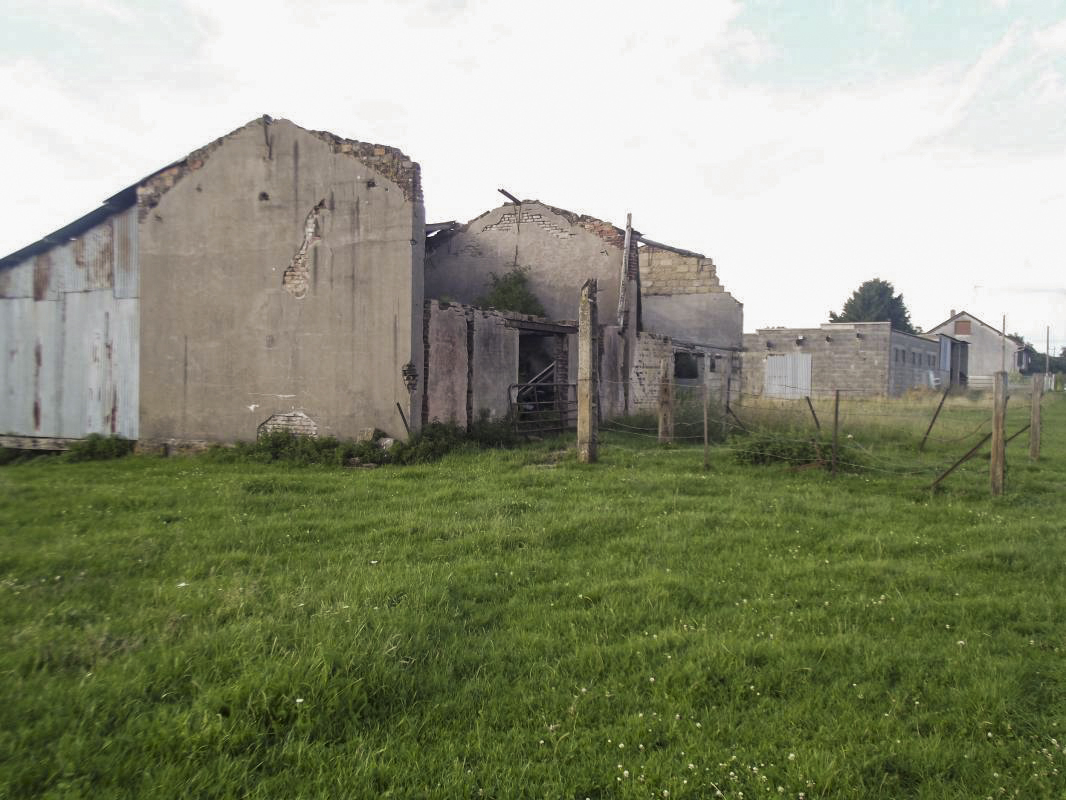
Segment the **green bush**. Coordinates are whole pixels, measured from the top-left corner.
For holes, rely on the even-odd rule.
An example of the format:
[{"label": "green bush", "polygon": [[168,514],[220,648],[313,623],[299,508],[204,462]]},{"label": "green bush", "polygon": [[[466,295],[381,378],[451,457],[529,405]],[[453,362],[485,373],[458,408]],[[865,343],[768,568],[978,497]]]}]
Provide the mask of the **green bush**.
[{"label": "green bush", "polygon": [[135,442],[126,438],[114,435],[109,436],[93,433],[83,439],[73,442],[70,448],[65,454],[64,459],[71,462],[78,462],[102,460],[121,458],[131,454],[134,450]]},{"label": "green bush", "polygon": [[493,308],[503,311],[510,311],[542,317],[546,315],[545,308],[529,287],[528,278],[529,268],[516,266],[502,276],[490,273],[486,293],[475,300],[475,305],[484,308]]}]

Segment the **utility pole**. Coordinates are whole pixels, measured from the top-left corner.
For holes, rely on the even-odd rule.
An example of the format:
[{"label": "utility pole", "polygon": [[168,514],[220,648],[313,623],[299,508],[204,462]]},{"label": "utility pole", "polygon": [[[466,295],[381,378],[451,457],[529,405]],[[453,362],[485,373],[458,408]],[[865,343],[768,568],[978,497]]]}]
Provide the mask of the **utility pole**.
[{"label": "utility pole", "polygon": [[1006,372],[1007,368],[1006,363],[1006,314],[1003,314],[1002,318],[1001,339],[1001,371]]}]

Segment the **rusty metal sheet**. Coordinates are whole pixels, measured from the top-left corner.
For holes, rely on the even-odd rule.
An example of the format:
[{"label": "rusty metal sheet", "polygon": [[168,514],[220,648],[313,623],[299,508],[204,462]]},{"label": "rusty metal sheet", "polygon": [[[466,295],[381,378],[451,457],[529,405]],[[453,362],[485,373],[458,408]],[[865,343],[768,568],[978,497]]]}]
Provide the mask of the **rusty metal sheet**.
[{"label": "rusty metal sheet", "polygon": [[0,298],[30,298],[33,294],[33,279],[34,263],[32,258],[13,266],[0,269]]},{"label": "rusty metal sheet", "polygon": [[60,308],[57,302],[36,302],[29,298],[0,300],[0,351],[4,364],[0,379],[3,402],[0,408],[0,432],[42,436],[55,436],[55,390],[58,385],[53,355],[59,350]]},{"label": "rusty metal sheet", "polygon": [[115,297],[120,299],[139,298],[139,238],[138,208],[134,206],[114,216],[113,223],[114,261],[113,276]]},{"label": "rusty metal sheet", "polygon": [[68,292],[82,292],[113,287],[114,259],[114,247],[113,218],[110,218],[50,251],[54,267],[58,272],[58,290]]},{"label": "rusty metal sheet", "polygon": [[138,300],[116,300],[110,288],[93,291],[64,293],[60,301],[35,301],[29,298],[0,300],[0,347],[4,368],[0,376],[0,433],[27,436],[79,438],[91,433],[117,434],[136,439],[138,432],[139,373]]}]

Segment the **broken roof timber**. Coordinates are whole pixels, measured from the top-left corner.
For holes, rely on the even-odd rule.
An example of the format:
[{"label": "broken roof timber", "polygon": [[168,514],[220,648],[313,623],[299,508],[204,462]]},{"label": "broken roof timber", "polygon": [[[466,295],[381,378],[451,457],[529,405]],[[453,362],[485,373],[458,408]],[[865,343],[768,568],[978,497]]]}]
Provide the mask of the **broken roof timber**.
[{"label": "broken roof timber", "polygon": [[707,258],[703,254],[679,248],[652,240],[634,231],[639,241],[652,248],[666,250],[684,256],[699,258]]}]

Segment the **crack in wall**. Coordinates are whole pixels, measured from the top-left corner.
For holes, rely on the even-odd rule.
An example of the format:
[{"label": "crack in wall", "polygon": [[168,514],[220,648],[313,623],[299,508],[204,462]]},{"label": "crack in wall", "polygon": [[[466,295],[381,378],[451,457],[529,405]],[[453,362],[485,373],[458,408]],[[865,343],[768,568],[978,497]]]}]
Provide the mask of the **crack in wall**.
[{"label": "crack in wall", "polygon": [[282,283],[284,288],[298,299],[306,295],[311,277],[308,262],[308,256],[313,247],[321,240],[319,224],[320,215],[327,205],[323,198],[311,209],[305,219],[303,241],[284,273]]}]

